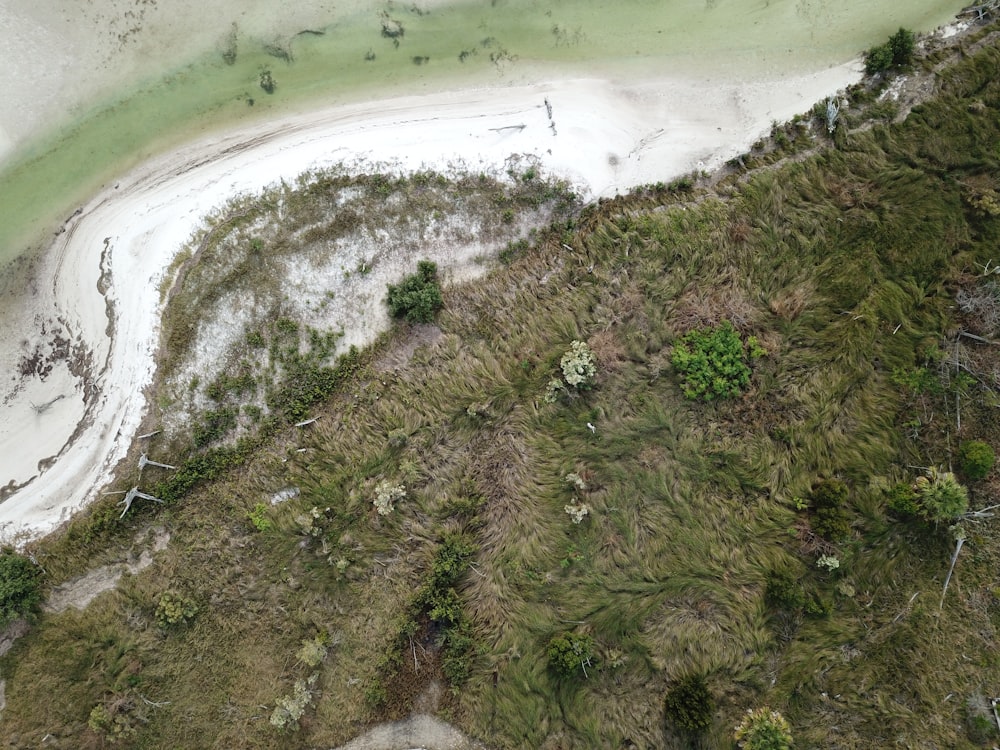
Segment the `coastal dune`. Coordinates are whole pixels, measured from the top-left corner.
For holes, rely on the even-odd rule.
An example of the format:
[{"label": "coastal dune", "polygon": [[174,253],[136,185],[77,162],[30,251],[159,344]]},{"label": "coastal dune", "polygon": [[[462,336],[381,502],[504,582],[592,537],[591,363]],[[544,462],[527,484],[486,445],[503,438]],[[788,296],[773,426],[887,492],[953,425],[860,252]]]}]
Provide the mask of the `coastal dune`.
[{"label": "coastal dune", "polygon": [[725,86],[663,77],[636,83],[597,79],[557,81],[522,87],[484,88],[358,104],[317,111],[206,139],[146,162],[104,189],[68,219],[34,275],[40,280],[18,328],[21,335],[0,353],[0,360],[14,378],[5,385],[0,415],[0,455],[5,456],[0,485],[7,496],[0,506],[0,524],[7,539],[31,538],[52,530],[95,497],[129,447],[146,410],[145,388],[152,382],[161,303],[159,287],[167,268],[208,214],[235,195],[250,193],[308,170],[344,163],[360,171],[375,164],[406,171],[420,168],[496,170],[511,156],[533,157],[546,171],[569,180],[584,198],[611,196],[636,186],[715,167],[747,149],[775,121],[784,120],[860,77],[858,62],[803,76]]}]

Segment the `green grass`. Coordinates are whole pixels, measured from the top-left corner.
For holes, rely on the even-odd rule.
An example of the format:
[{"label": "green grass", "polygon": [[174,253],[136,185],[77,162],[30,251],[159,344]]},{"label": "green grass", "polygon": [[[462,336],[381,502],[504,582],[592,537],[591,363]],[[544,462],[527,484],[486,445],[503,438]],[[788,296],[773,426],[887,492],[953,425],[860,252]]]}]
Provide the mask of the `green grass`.
[{"label": "green grass", "polygon": [[[408,714],[432,682],[459,676],[437,705],[439,713],[495,747],[685,747],[688,740],[664,725],[663,698],[671,683],[702,674],[717,707],[703,745],[730,748],[733,728],[747,709],[768,704],[788,718],[798,747],[990,747],[967,718],[967,701],[995,692],[1000,595],[994,578],[1000,555],[993,522],[972,524],[943,608],[937,605],[952,546],[946,529],[889,513],[887,490],[917,475],[912,466],[945,466],[962,439],[990,440],[998,428],[990,387],[997,356],[991,347],[962,343],[977,382],[956,388],[952,366],[928,350],[956,351],[955,331],[977,325],[954,304],[958,289],[977,289],[976,269],[995,253],[1000,222],[968,200],[966,186],[1000,178],[1000,85],[994,80],[1000,54],[991,45],[942,73],[938,98],[916,108],[905,122],[842,133],[836,147],[720,185],[715,195],[650,190],[593,207],[547,231],[480,283],[445,290],[436,335],[405,357],[410,329],[396,328],[363,354],[311,408],[321,419],[305,430],[273,423],[250,443],[212,453],[209,476],[176,490],[166,508],[142,506],[119,525],[110,500],[34,549],[52,584],[137,547],[132,536],[156,524],[170,529],[170,546],[152,565],[80,613],[47,614],[0,662],[6,682],[5,732],[23,744],[46,731],[98,746],[86,723],[92,706],[129,689],[162,706],[144,706],[135,746],[313,747],[337,745],[371,722]],[[685,331],[726,321],[764,347],[744,394],[707,403],[686,399],[670,353]],[[334,645],[319,669],[320,693],[297,734],[278,733],[267,721],[275,700],[311,671],[295,659],[302,641],[326,632]],[[598,363],[594,388],[546,405],[545,388],[572,340],[587,341]],[[847,537],[834,543],[815,538],[807,499],[813,486],[830,478],[844,482]],[[552,637],[567,630],[593,638],[599,668],[570,680],[550,672],[546,650]],[[165,631],[155,623],[157,601],[168,590],[192,599],[198,611],[188,624]],[[461,604],[461,631],[449,633],[430,617],[425,594],[451,588]],[[764,599],[773,572],[788,570],[803,596],[778,609]],[[404,485],[408,494],[387,517],[377,516],[371,500],[380,481]],[[469,543],[452,575],[441,577],[443,539]],[[901,384],[899,373],[923,366],[941,386],[918,391]],[[971,507],[986,506],[997,489],[989,477],[972,486]],[[237,368],[214,389],[229,404],[243,387]],[[563,509],[575,499],[591,509],[577,525]],[[265,502],[269,525],[255,525],[248,514]],[[269,498],[288,486],[300,494],[272,507]],[[816,567],[820,553],[839,558],[835,572]],[[585,477],[585,490],[564,480],[569,471]],[[279,332],[261,330],[262,353]],[[970,97],[990,105],[969,110]]]}]

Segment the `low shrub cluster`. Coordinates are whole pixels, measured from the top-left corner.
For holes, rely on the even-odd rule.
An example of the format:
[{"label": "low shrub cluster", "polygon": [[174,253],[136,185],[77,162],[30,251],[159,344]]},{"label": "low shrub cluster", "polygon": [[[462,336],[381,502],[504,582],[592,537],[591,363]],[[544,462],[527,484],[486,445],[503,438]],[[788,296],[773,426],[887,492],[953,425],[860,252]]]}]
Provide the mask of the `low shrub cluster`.
[{"label": "low shrub cluster", "polygon": [[813,531],[823,538],[833,542],[842,541],[850,535],[850,520],[846,507],[848,495],[848,490],[845,484],[838,480],[826,480],[815,486],[810,494],[811,524]]},{"label": "low shrub cluster", "polygon": [[883,72],[892,68],[899,68],[910,64],[913,59],[915,48],[915,34],[911,31],[901,28],[890,37],[887,42],[869,49],[865,55],[865,65],[866,73],[872,75]]},{"label": "low shrub cluster", "polygon": [[12,621],[31,613],[41,600],[39,585],[39,570],[28,558],[10,551],[5,551],[0,556],[0,628],[4,627]]},{"label": "low shrub cluster", "polygon": [[960,484],[953,473],[940,471],[932,468],[928,471],[926,476],[918,477],[913,486],[919,514],[927,520],[933,522],[950,522],[968,510],[968,490]]},{"label": "low shrub cluster", "polygon": [[559,677],[572,677],[581,672],[586,678],[588,666],[593,667],[595,660],[595,644],[592,636],[568,632],[564,632],[555,636],[549,641],[546,652],[550,669]]},{"label": "low shrub cluster", "polygon": [[739,747],[748,750],[791,750],[793,739],[789,723],[779,712],[766,707],[761,707],[748,711],[737,727],[734,736]]},{"label": "low shrub cluster", "polygon": [[992,448],[984,442],[977,440],[963,441],[960,445],[958,454],[959,468],[962,474],[970,480],[979,480],[985,478],[992,469],[995,462],[995,454]]},{"label": "low shrub cluster", "polygon": [[711,726],[715,708],[715,704],[704,677],[700,674],[687,676],[674,684],[667,692],[664,702],[665,718],[670,725],[688,732],[701,732]]},{"label": "low shrub cluster", "polygon": [[749,340],[750,354],[746,351],[744,345],[732,324],[727,321],[716,328],[708,328],[688,331],[674,347],[671,359],[672,365],[682,377],[682,390],[688,399],[708,401],[736,396],[750,383],[751,373],[748,362],[752,355],[760,356],[761,350],[754,339]]},{"label": "low shrub cluster", "polygon": [[431,261],[422,260],[417,263],[417,272],[407,277],[398,285],[388,285],[387,303],[392,317],[401,318],[414,323],[430,323],[436,314],[443,306],[443,300],[437,278],[437,264]]}]

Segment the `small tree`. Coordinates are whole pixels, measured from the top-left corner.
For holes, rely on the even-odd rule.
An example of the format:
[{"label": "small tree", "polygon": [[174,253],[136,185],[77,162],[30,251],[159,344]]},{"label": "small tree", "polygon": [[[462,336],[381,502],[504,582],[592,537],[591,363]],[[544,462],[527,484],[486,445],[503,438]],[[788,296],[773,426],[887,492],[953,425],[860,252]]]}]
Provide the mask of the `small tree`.
[{"label": "small tree", "polygon": [[749,711],[736,728],[734,737],[739,747],[749,750],[790,750],[793,740],[789,724],[779,712],[765,707],[760,707]]},{"label": "small tree", "polygon": [[444,304],[437,278],[437,264],[431,261],[422,260],[417,263],[417,273],[408,276],[398,285],[388,285],[387,303],[392,317],[403,318],[410,322],[419,323],[429,323]]},{"label": "small tree", "polygon": [[38,569],[27,557],[11,552],[0,553],[0,627],[4,627],[12,621],[28,614],[40,603]]},{"label": "small tree", "polygon": [[680,729],[691,732],[701,732],[711,726],[714,709],[714,701],[702,675],[691,675],[680,680],[668,690],[664,702],[665,717],[668,723]]}]

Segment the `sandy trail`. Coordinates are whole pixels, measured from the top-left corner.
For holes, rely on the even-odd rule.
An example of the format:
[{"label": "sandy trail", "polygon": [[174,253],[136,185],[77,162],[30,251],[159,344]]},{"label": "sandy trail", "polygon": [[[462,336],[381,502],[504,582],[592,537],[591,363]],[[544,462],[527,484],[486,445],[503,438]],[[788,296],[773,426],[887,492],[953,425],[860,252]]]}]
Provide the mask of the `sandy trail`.
[{"label": "sandy trail", "polygon": [[341,163],[391,163],[400,169],[464,167],[471,170],[500,167],[513,154],[533,154],[548,171],[567,178],[587,197],[610,196],[640,184],[670,179],[695,169],[712,169],[742,151],[771,127],[861,77],[858,61],[812,74],[768,81],[726,83],[666,78],[626,83],[609,80],[564,80],[523,87],[494,87],[380,101],[316,111],[207,139],[147,162],[105,189],[68,220],[35,277],[50,281],[36,290],[16,336],[0,350],[0,370],[13,373],[0,402],[0,486],[8,497],[0,506],[0,525],[6,538],[41,536],[95,497],[127,450],[145,412],[143,389],[151,382],[160,311],[158,285],[168,264],[208,213],[236,194],[252,191],[310,169]]}]

